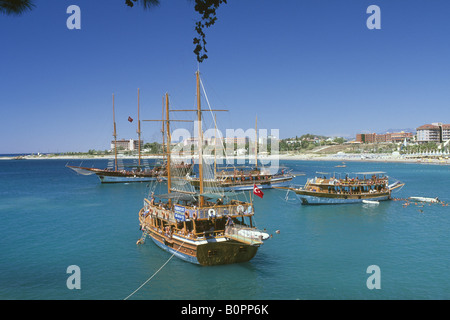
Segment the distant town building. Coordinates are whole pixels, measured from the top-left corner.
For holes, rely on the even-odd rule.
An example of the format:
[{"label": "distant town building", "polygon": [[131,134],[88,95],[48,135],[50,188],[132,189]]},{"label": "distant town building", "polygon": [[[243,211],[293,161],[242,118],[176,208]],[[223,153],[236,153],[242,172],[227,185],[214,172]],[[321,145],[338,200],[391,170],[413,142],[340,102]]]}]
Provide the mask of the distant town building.
[{"label": "distant town building", "polygon": [[442,137],[442,142],[450,140],[450,124],[443,124],[441,127],[442,131],[441,130]]},{"label": "distant town building", "polygon": [[356,137],[356,141],[362,143],[372,143],[387,142],[391,142],[391,139],[390,134],[386,134],[378,135],[375,133],[366,133],[368,134],[363,133],[361,134],[357,134]]},{"label": "distant town building", "polygon": [[[123,139],[122,140],[118,140],[116,141],[117,145],[117,150],[131,151],[138,150],[139,146],[139,140],[135,140],[131,139],[127,140]],[[111,150],[114,150],[115,146],[115,141],[111,141]],[[143,148],[143,142],[141,139],[141,148]]]},{"label": "distant town building", "polygon": [[390,133],[387,133],[383,134],[375,134],[375,142],[379,143],[382,142],[392,142],[391,135]]},{"label": "distant town building", "polygon": [[250,142],[250,141],[249,137],[227,137],[223,140],[225,140],[225,144],[233,144],[244,145]]},{"label": "distant town building", "polygon": [[410,132],[406,132],[400,131],[402,132],[388,133],[382,134],[370,133],[364,134],[366,133],[357,134],[356,137],[356,141],[362,143],[376,143],[387,142],[387,143],[396,142],[394,143],[403,142],[405,139],[410,140],[413,136],[414,135]]},{"label": "distant town building", "polygon": [[192,145],[196,146],[198,145],[198,141],[197,137],[189,137],[191,138],[187,138],[182,141],[183,146],[192,146]]},{"label": "distant town building", "polygon": [[356,141],[362,143],[373,143],[374,141],[374,137],[375,133],[367,134],[361,133],[356,135]]},{"label": "distant town building", "polygon": [[[234,137],[218,138],[213,137],[205,139],[204,140],[203,145],[211,145],[222,146],[228,144],[232,144],[245,145],[249,143],[250,141],[249,137]],[[182,143],[185,146],[192,145],[196,146],[198,143],[198,138],[196,137],[191,137],[183,140]]]},{"label": "distant town building", "polygon": [[430,142],[441,143],[450,139],[450,124],[433,123],[431,124],[426,124],[421,126],[417,128],[417,143],[426,143]]},{"label": "distant town building", "polygon": [[408,132],[400,131],[402,132],[398,132],[392,133],[390,134],[391,138],[391,141],[395,143],[402,142],[404,142],[406,138],[407,142],[413,138],[413,134],[412,132]]}]

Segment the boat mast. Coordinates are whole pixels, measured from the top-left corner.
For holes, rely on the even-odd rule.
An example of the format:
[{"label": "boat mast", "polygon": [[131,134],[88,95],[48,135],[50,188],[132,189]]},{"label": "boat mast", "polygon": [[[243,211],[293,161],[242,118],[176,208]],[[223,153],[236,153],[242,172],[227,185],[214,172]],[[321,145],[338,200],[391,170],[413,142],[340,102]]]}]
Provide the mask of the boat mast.
[{"label": "boat mast", "polygon": [[161,131],[162,135],[162,153],[164,156],[165,150],[165,128],[164,121],[164,110],[165,106],[164,95],[162,98],[162,127]]},{"label": "boat mast", "polygon": [[[171,162],[171,152],[170,148],[171,140],[170,131],[169,110],[169,99],[168,94],[167,92],[165,96],[166,108],[166,118],[167,138],[167,165],[166,163],[167,169],[167,179],[168,193],[171,193],[171,172],[170,168]],[[171,202],[170,198],[169,200],[169,204]]]},{"label": "boat mast", "polygon": [[114,140],[115,158],[115,171],[117,171],[117,151],[116,128],[115,118],[114,101],[114,94],[112,95],[113,105],[113,116],[114,130],[113,134]]},{"label": "boat mast", "polygon": [[216,177],[217,170],[216,155],[217,137],[217,128],[216,119],[216,115],[214,115],[214,123],[215,127],[214,140],[214,177]]},{"label": "boat mast", "polygon": [[255,126],[255,169],[257,168],[258,164],[257,165],[258,161],[258,142],[257,125],[257,117],[256,115]]},{"label": "boat mast", "polygon": [[140,121],[140,100],[139,87],[138,89],[138,131],[137,129],[138,137],[138,163],[140,169],[141,161],[141,138]]},{"label": "boat mast", "polygon": [[[163,152],[164,150],[164,136],[165,130],[167,133],[167,140],[166,153],[162,155],[166,155],[167,179],[168,193],[171,193],[171,165],[170,167],[171,159],[171,152],[170,148],[171,142],[170,125],[170,121],[192,122],[188,120],[169,120],[169,96],[167,92],[165,95],[165,101],[164,100],[164,95],[162,101],[163,101],[162,118],[161,120],[142,120],[145,121],[160,121],[163,123],[162,128],[163,128],[162,132],[163,138]],[[164,101],[165,102],[166,116],[164,118]],[[181,111],[179,110],[170,110],[173,111]],[[164,122],[167,124],[164,126]],[[169,204],[171,201],[169,198]],[[185,110],[180,110],[183,111]],[[188,110],[191,111],[193,110]]]},{"label": "boat mast", "polygon": [[199,183],[200,181],[199,188],[200,195],[199,202],[199,207],[203,206],[204,202],[204,199],[202,195],[204,191],[203,190],[203,175],[202,152],[202,127],[201,123],[202,119],[201,114],[201,105],[200,88],[200,84],[199,71],[197,71],[196,74],[197,97],[197,110],[198,132],[198,142],[199,164]]}]

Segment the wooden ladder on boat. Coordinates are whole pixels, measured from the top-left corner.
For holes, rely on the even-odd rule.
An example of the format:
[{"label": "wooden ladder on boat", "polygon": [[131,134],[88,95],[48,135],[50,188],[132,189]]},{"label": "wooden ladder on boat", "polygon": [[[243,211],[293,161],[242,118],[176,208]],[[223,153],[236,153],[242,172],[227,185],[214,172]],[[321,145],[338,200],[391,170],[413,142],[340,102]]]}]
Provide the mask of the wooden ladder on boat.
[{"label": "wooden ladder on boat", "polygon": [[141,237],[136,243],[137,245],[144,244],[147,236],[149,234],[144,230]]}]

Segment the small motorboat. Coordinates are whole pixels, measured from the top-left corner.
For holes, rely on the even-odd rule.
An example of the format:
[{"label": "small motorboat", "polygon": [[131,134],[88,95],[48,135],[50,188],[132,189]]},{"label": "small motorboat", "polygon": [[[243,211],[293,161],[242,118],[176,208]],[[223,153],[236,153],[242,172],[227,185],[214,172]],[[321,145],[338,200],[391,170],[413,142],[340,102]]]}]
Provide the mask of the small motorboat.
[{"label": "small motorboat", "polygon": [[367,200],[362,200],[363,203],[373,205],[378,205],[379,203],[379,201]]},{"label": "small motorboat", "polygon": [[424,197],[409,197],[410,201],[411,200],[422,202],[437,203],[438,203],[441,201],[437,198],[439,197],[434,198]]}]

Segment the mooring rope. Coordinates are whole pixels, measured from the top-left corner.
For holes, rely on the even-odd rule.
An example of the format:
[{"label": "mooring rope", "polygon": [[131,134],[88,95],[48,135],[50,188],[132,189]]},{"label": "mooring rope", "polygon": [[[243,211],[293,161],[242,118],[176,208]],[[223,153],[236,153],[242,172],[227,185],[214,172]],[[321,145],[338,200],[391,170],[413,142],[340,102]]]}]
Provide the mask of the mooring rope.
[{"label": "mooring rope", "polygon": [[140,286],[138,288],[125,298],[123,299],[126,300],[132,296],[137,292],[144,286],[160,271],[164,268],[167,264],[174,256],[178,251],[187,239],[185,239],[175,251],[163,265],[149,278]]}]

